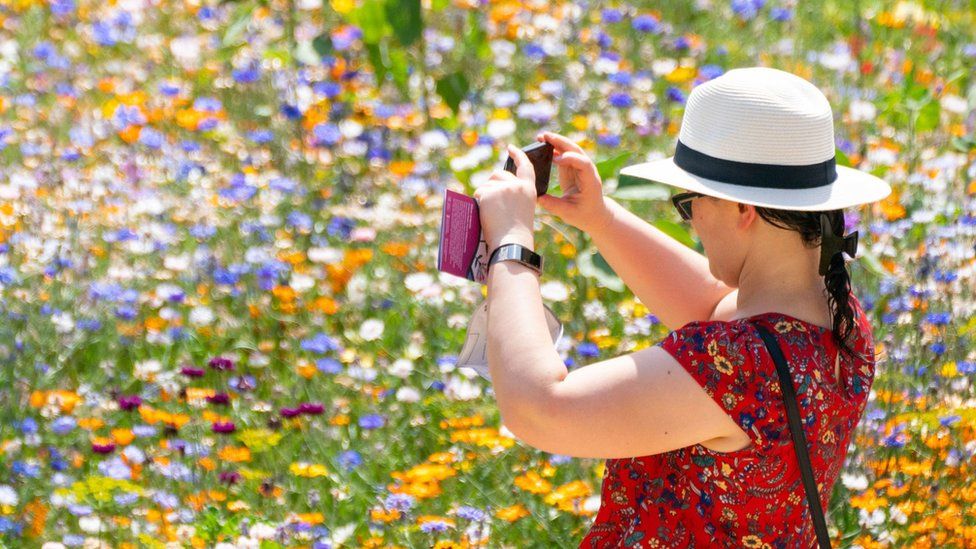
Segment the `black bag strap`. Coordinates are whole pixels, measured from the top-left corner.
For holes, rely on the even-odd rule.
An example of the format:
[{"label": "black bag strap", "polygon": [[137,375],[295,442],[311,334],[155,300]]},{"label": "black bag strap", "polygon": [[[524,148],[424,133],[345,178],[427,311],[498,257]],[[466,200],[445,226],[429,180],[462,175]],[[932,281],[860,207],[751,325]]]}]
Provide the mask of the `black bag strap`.
[{"label": "black bag strap", "polygon": [[810,461],[797,402],[797,398],[787,363],[777,342],[769,330],[757,323],[753,323],[756,327],[775,363],[782,394],[786,409],[794,446],[801,472],[803,482],[820,549],[830,549],[830,540],[827,530],[826,523]]}]

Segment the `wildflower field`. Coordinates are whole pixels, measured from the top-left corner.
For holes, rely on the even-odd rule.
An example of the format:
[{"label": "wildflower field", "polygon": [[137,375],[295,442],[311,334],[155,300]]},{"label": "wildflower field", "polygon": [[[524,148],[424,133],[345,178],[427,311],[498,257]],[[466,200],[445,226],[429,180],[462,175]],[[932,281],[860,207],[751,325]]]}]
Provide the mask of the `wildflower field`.
[{"label": "wildflower field", "polygon": [[[0,0],[0,547],[572,547],[582,539],[598,508],[603,461],[542,453],[521,443],[501,424],[488,382],[454,367],[481,285],[436,271],[438,232],[445,188],[469,194],[504,162],[504,144],[528,145],[544,129],[576,139],[597,162],[608,194],[687,246],[701,247],[668,204],[668,189],[616,176],[621,166],[672,154],[685,98],[693,86],[739,66],[766,65],[794,72],[820,86],[834,106],[838,162],[882,175],[895,191],[883,202],[849,212],[848,229],[861,231],[860,259],[850,265],[856,290],[875,327],[879,372],[828,514],[837,547],[976,547],[976,77],[976,6],[965,0],[907,2],[750,0],[640,3],[482,0]],[[653,345],[668,331],[624,286],[581,232],[538,210],[537,247],[546,260],[542,296],[565,325],[558,350],[570,369]]]}]

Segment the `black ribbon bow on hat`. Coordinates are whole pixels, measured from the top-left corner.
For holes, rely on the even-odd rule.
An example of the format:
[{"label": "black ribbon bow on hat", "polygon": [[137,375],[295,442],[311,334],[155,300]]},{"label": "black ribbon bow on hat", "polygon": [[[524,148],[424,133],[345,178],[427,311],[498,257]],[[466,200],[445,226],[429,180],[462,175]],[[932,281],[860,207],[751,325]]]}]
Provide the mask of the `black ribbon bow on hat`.
[{"label": "black ribbon bow on hat", "polygon": [[819,269],[819,274],[822,276],[827,274],[831,260],[838,253],[846,254],[850,259],[854,259],[856,256],[858,237],[857,231],[845,236],[838,236],[834,234],[832,227],[826,214],[821,214],[821,251]]}]

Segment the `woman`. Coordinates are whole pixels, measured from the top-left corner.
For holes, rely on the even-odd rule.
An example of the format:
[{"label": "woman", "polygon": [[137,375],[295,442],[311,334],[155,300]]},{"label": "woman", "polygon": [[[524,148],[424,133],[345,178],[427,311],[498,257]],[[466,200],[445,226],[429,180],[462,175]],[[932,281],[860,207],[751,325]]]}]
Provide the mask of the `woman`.
[{"label": "woman", "polygon": [[889,185],[871,175],[835,164],[832,111],[824,95],[809,82],[783,71],[756,67],[734,70],[694,88],[688,98],[674,157],[625,167],[620,173],[684,189],[672,201],[703,243],[704,256],[682,246],[605,196],[595,166],[580,147],[562,136],[548,132],[537,137],[554,145],[563,196],[535,197],[533,168],[520,149],[508,147],[517,164],[517,174],[498,171],[475,194],[490,251],[506,243],[532,249],[535,203],[590,235],[601,253],[642,303],[673,331],[654,346],[567,372],[546,331],[537,272],[518,260],[491,262],[488,281],[488,363],[504,425],[525,442],[550,453],[607,458],[599,511],[580,547],[812,547],[815,533],[775,367],[758,329],[769,329],[788,363],[821,505],[825,510],[855,426],[861,418],[875,371],[871,327],[851,289],[845,263],[856,251],[856,234],[844,237],[843,208],[876,201],[890,193]]}]

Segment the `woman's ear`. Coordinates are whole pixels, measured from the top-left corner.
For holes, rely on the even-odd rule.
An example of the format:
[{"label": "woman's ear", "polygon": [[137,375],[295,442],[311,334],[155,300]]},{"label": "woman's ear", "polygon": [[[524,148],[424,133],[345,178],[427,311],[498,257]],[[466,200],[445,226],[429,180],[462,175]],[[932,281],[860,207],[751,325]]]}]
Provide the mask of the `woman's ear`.
[{"label": "woman's ear", "polygon": [[737,228],[744,230],[748,229],[754,223],[758,216],[755,206],[741,203],[737,203],[738,215],[736,224]]}]

